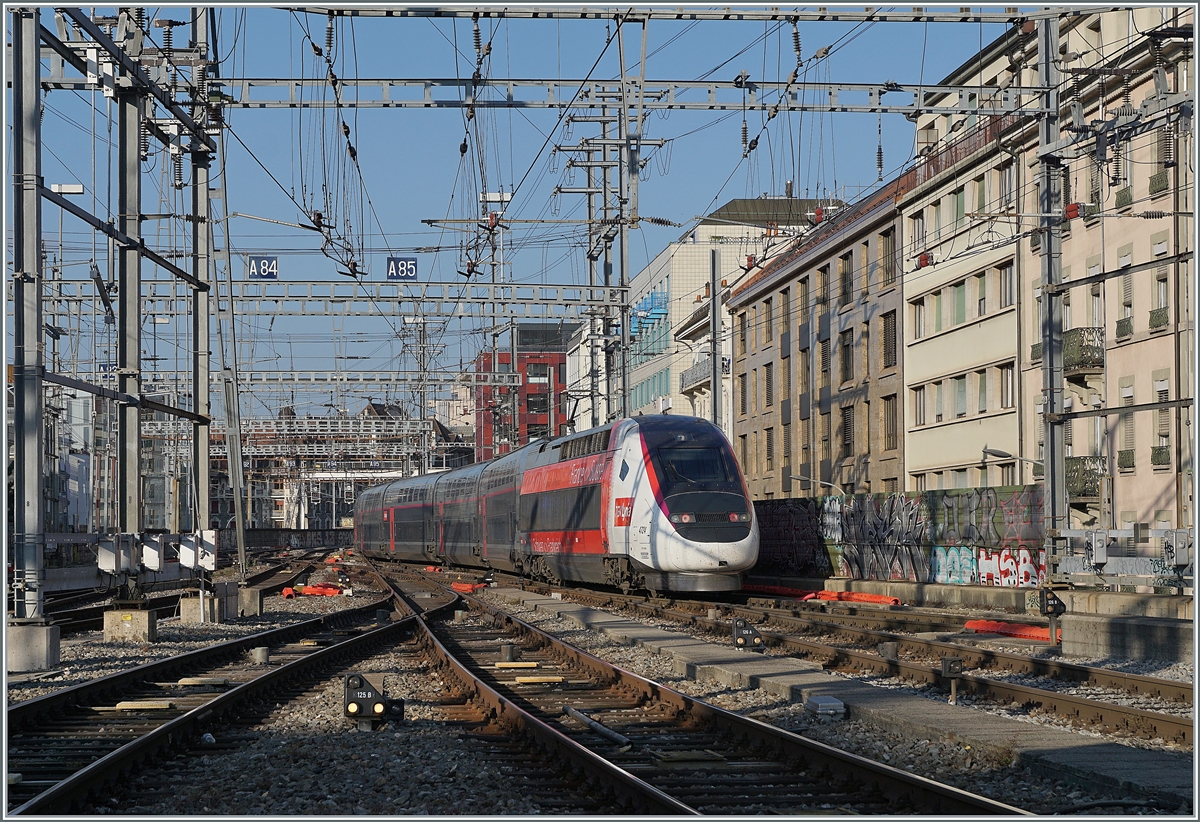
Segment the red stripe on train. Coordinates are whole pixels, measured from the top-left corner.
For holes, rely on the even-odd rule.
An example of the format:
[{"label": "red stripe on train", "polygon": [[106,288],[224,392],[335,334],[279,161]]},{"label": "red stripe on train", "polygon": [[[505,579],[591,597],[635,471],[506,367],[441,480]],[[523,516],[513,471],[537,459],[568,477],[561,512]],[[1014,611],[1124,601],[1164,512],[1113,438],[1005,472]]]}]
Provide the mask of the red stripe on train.
[{"label": "red stripe on train", "polygon": [[532,552],[536,554],[556,553],[565,554],[602,554],[606,551],[601,530],[583,530],[554,532],[550,531],[530,532],[528,538]]},{"label": "red stripe on train", "polygon": [[521,495],[599,484],[612,457],[606,452],[532,469],[526,472],[522,481]]}]

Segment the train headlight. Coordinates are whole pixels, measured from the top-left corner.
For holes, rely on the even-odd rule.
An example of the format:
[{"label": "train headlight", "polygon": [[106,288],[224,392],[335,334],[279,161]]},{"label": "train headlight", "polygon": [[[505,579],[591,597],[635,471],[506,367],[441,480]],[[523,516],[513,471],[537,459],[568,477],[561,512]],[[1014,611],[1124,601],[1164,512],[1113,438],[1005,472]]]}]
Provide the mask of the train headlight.
[{"label": "train headlight", "polygon": [[749,522],[752,516],[748,513],[729,513],[729,522]]},{"label": "train headlight", "polygon": [[670,521],[673,523],[692,523],[696,522],[696,518],[695,514],[687,513],[676,513],[669,516]]}]

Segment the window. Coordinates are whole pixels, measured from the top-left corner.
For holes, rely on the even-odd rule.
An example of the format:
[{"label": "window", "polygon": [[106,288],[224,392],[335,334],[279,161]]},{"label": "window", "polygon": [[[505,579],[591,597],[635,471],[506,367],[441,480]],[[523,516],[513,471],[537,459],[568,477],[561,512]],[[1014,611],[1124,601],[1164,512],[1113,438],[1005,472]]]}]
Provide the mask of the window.
[{"label": "window", "polygon": [[953,325],[963,324],[966,320],[966,282],[962,281],[954,285],[952,288],[954,303],[954,309]]},{"label": "window", "polygon": [[987,409],[987,370],[981,370],[976,372],[976,377],[978,388],[978,414],[986,413]]},{"label": "window", "polygon": [[942,422],[943,418],[943,383],[940,381],[935,384],[935,422]]},{"label": "window", "polygon": [[939,333],[942,329],[943,312],[942,307],[942,294],[940,290],[933,293],[933,303],[931,308],[934,320],[934,331]]},{"label": "window", "polygon": [[738,374],[738,390],[739,412],[741,416],[747,415],[748,411],[747,386],[747,373]]},{"label": "window", "polygon": [[781,397],[786,398],[790,396],[791,379],[790,374],[791,370],[790,365],[790,360],[785,360],[781,362],[781,389],[780,393]]},{"label": "window", "polygon": [[830,441],[831,417],[831,413],[820,414],[821,422],[821,443],[822,459],[826,460],[830,459],[830,449],[831,445]]},{"label": "window", "polygon": [[869,379],[870,373],[869,323],[863,323],[860,332],[860,348],[862,356],[862,378],[865,380]]},{"label": "window", "polygon": [[1125,274],[1121,276],[1122,298],[1122,314],[1123,318],[1129,318],[1133,316],[1133,279],[1132,274]]},{"label": "window", "polygon": [[896,367],[897,363],[896,330],[896,313],[894,310],[884,314],[882,318],[882,368]]},{"label": "window", "polygon": [[745,312],[741,312],[738,319],[739,325],[738,337],[739,345],[739,354],[746,355],[747,347],[747,316]]},{"label": "window", "polygon": [[987,312],[986,303],[986,294],[987,288],[986,273],[976,275],[977,307],[977,316],[981,317],[985,316]]},{"label": "window", "polygon": [[538,414],[547,413],[549,409],[549,394],[545,393],[531,393],[527,395],[526,404],[526,411],[529,413]]},{"label": "window", "polygon": [[1169,306],[1169,298],[1168,271],[1166,266],[1159,266],[1156,274],[1155,287],[1155,308],[1165,308]]},{"label": "window", "polygon": [[753,369],[751,373],[751,394],[750,409],[752,413],[757,413],[759,406],[759,386],[758,369]]},{"label": "window", "polygon": [[774,363],[766,363],[763,368],[764,380],[765,406],[769,407],[773,405],[774,397]]},{"label": "window", "polygon": [[911,218],[911,228],[913,248],[913,253],[923,252],[926,241],[925,220],[923,213],[918,213]]},{"label": "window", "polygon": [[[1165,448],[1170,445],[1170,409],[1166,407],[1161,407],[1155,410],[1156,422],[1156,429],[1157,447]],[[1155,400],[1159,403],[1165,403],[1169,401],[1169,384],[1167,380],[1157,380],[1155,384]]]},{"label": "window", "polygon": [[1000,476],[1000,485],[1005,486],[1010,486],[1017,485],[1016,467],[1016,463],[1004,463],[999,466]]},{"label": "window", "polygon": [[838,263],[839,283],[840,292],[839,295],[839,306],[844,306],[850,304],[853,299],[853,263],[852,253],[848,253],[839,257]]},{"label": "window", "polygon": [[752,476],[757,477],[759,473],[760,456],[759,443],[759,432],[756,430],[751,433],[751,459],[750,472]]},{"label": "window", "polygon": [[854,405],[842,407],[841,412],[842,435],[841,440],[842,450],[841,457],[845,459],[852,457],[854,452]]},{"label": "window", "polygon": [[[1121,450],[1128,451],[1133,451],[1135,447],[1135,440],[1134,413],[1126,412],[1120,416],[1122,427],[1122,441]],[[1122,406],[1130,406],[1134,405],[1133,386],[1122,386]]]},{"label": "window", "polygon": [[785,289],[781,292],[780,301],[780,333],[785,333],[789,330],[791,321],[790,289]]},{"label": "window", "polygon": [[957,469],[953,471],[953,487],[957,489],[964,489],[968,487],[968,473],[967,469]]},{"label": "window", "polygon": [[913,485],[915,492],[922,493],[927,490],[927,484],[926,475],[923,473],[913,474]]},{"label": "window", "polygon": [[878,258],[881,274],[881,285],[885,287],[894,284],[896,280],[895,241],[894,232],[890,230],[879,234]]},{"label": "window", "polygon": [[1015,180],[1015,165],[1012,161],[1002,164],[997,171],[997,181],[998,185],[997,196],[997,204],[1002,209],[1006,209],[1014,204]]},{"label": "window", "polygon": [[863,298],[867,297],[871,272],[873,265],[870,261],[869,248],[869,241],[862,241],[860,248],[860,264],[862,268],[861,292],[860,293]]},{"label": "window", "polygon": [[1100,284],[1096,284],[1091,287],[1090,294],[1090,321],[1092,326],[1097,327],[1104,327],[1104,317],[1102,297],[1102,290]]},{"label": "window", "polygon": [[818,305],[824,306],[828,303],[829,289],[829,266],[827,265],[818,269],[818,275],[817,290],[818,288],[817,301]]},{"label": "window", "polygon": [[763,301],[763,336],[764,342],[770,342],[773,337],[774,325],[772,300],[769,298]]},{"label": "window", "polygon": [[854,343],[852,329],[841,333],[839,338],[840,354],[840,381],[843,383],[851,381],[854,377],[853,368],[853,351]]},{"label": "window", "polygon": [[813,306],[809,306],[809,281],[808,277],[802,277],[799,283],[798,307],[802,317],[807,316]]},{"label": "window", "polygon": [[922,426],[926,425],[926,390],[924,386],[914,388],[912,393],[913,399],[913,418],[915,426]]},{"label": "window", "polygon": [[956,227],[965,220],[965,188],[960,188],[953,192],[954,223]]},{"label": "window", "polygon": [[967,410],[967,380],[966,376],[954,378],[955,404],[955,415],[957,419],[966,416]]},{"label": "window", "polygon": [[757,305],[751,308],[752,313],[750,318],[751,334],[751,345],[755,351],[758,348],[761,335],[759,327],[759,310]]},{"label": "window", "polygon": [[925,301],[922,299],[912,303],[913,317],[913,335],[914,339],[921,339],[925,334]]},{"label": "window", "polygon": [[830,383],[830,341],[827,339],[819,342],[820,368],[820,387],[828,387]]},{"label": "window", "polygon": [[748,468],[748,456],[747,435],[744,434],[739,436],[739,452],[740,460],[744,473]]},{"label": "window", "polygon": [[892,450],[898,447],[898,429],[897,398],[894,394],[883,398],[884,450]]},{"label": "window", "polygon": [[1000,308],[1005,308],[1014,304],[1015,300],[1015,289],[1014,268],[1012,264],[1008,264],[999,268]]},{"label": "window", "polygon": [[810,348],[805,348],[800,350],[797,365],[798,372],[797,377],[798,382],[801,393],[808,393],[812,391],[810,369],[811,365],[810,360]]},{"label": "window", "polygon": [[975,199],[976,211],[983,212],[987,210],[987,195],[986,178],[982,176],[975,180],[975,184],[976,194]]},{"label": "window", "polygon": [[897,493],[897,484],[898,486],[897,478],[893,477],[883,479],[883,493],[890,495]]},{"label": "window", "polygon": [[764,433],[765,437],[765,467],[766,471],[774,471],[774,428],[767,428]]},{"label": "window", "polygon": [[810,465],[810,455],[811,427],[812,421],[810,417],[809,419],[800,420],[800,436],[801,464],[806,465]]},{"label": "window", "polygon": [[781,427],[782,443],[782,460],[785,466],[790,466],[792,454],[791,422],[784,422]]}]

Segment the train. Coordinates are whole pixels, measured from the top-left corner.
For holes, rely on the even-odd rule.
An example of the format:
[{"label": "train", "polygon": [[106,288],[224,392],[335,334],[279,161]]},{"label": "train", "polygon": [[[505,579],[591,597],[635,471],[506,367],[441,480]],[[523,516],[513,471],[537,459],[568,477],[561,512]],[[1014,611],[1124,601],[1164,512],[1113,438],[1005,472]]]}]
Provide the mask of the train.
[{"label": "train", "polygon": [[454,470],[400,479],[367,489],[357,497],[354,514],[354,546],[363,556],[459,568],[502,571],[549,583],[572,582],[630,590],[700,592],[739,591],[743,572],[755,566],[759,543],[758,524],[746,482],[728,440],[712,422],[701,418],[671,415],[642,415],[552,439],[539,439],[494,459]]}]

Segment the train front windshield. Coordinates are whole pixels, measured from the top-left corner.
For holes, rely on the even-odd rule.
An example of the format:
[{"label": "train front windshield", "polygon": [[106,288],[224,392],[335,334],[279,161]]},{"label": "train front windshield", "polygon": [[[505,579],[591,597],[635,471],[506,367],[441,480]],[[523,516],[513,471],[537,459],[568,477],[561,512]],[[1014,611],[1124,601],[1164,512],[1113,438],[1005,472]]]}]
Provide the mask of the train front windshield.
[{"label": "train front windshield", "polygon": [[702,446],[680,443],[676,445],[669,444],[659,447],[657,451],[658,460],[662,467],[660,478],[664,498],[681,493],[701,491],[741,493],[742,489],[736,469],[732,463],[732,456],[721,446]]}]

